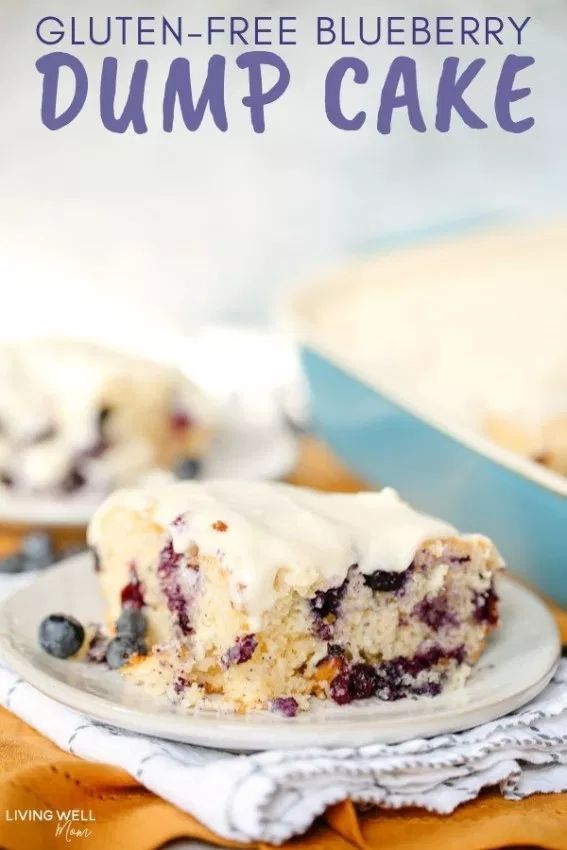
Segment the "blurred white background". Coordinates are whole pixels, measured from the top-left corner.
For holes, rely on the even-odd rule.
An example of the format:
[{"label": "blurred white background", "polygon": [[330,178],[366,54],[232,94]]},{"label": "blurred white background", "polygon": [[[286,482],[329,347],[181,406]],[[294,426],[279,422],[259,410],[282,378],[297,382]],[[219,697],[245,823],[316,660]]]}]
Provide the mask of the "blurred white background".
[{"label": "blurred white background", "polygon": [[[97,325],[118,331],[124,318],[136,325],[148,322],[190,331],[212,320],[268,323],[281,292],[314,269],[375,248],[395,235],[456,221],[535,216],[564,205],[567,186],[565,79],[567,59],[567,7],[559,0],[476,2],[472,11],[454,3],[408,0],[401,11],[398,3],[301,0],[273,2],[218,0],[212,10],[210,2],[123,2],[119,8],[107,0],[60,0],[55,4],[39,0],[1,0],[0,100],[3,115],[0,139],[0,278],[4,297],[0,318],[0,336],[62,327],[69,331]],[[181,128],[168,136],[159,127],[161,85],[170,60],[184,52],[194,58],[202,79],[209,49],[197,43],[187,48],[75,48],[89,68],[91,89],[88,105],[72,126],[53,134],[40,125],[40,78],[34,66],[37,57],[48,50],[35,40],[35,23],[42,15],[168,14],[199,18],[206,14],[287,14],[312,19],[318,14],[457,14],[532,14],[523,49],[491,48],[490,61],[471,89],[471,100],[491,126],[481,133],[455,124],[453,132],[419,134],[408,129],[406,116],[397,116],[391,137],[378,136],[372,125],[384,70],[401,48],[317,48],[308,43],[280,50],[292,70],[292,84],[284,97],[267,111],[268,131],[261,137],[251,131],[247,110],[240,105],[246,75],[229,62],[229,132],[221,135],[208,120],[194,135]],[[150,132],[143,136],[111,134],[102,127],[97,112],[97,70],[106,53],[122,56],[123,84],[135,56],[151,58],[147,113]],[[326,123],[323,106],[323,77],[334,56],[360,53],[372,68],[371,82],[356,93],[356,107],[369,110],[367,126],[359,133],[343,133]],[[495,81],[506,52],[533,54],[537,60],[520,81],[533,87],[533,95],[516,108],[535,114],[536,128],[517,137],[498,129],[491,113]],[[425,119],[430,125],[436,80],[445,55],[473,56],[471,49],[423,47],[416,50]]]}]

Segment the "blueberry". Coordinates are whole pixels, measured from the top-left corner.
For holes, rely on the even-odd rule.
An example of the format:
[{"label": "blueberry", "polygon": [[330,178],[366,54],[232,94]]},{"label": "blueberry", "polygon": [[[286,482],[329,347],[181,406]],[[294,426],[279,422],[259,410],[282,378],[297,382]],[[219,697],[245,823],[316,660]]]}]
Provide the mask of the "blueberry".
[{"label": "blueberry", "polygon": [[60,484],[61,491],[65,494],[71,494],[83,488],[86,483],[86,479],[77,465],[72,465]]},{"label": "blueberry", "polygon": [[486,623],[492,626],[496,625],[498,621],[498,616],[499,598],[493,589],[490,588],[482,593],[475,593],[473,597],[474,615],[475,620],[480,623]]},{"label": "blueberry", "polygon": [[5,574],[13,574],[22,572],[25,568],[24,560],[19,552],[7,556],[0,559],[0,573]]},{"label": "blueberry", "polygon": [[106,650],[106,659],[108,666],[112,669],[117,669],[121,667],[134,655],[146,655],[147,651],[146,646],[144,641],[139,638],[124,634],[126,635],[119,635],[111,640]]},{"label": "blueberry", "polygon": [[341,600],[346,588],[346,582],[339,586],[331,588],[326,591],[317,591],[310,601],[312,611],[320,617],[325,617],[330,614],[337,615]]},{"label": "blueberry", "polygon": [[298,704],[294,697],[279,697],[272,700],[270,704],[271,710],[280,713],[289,718],[295,717],[298,711]]},{"label": "blueberry", "polygon": [[85,636],[84,628],[75,618],[61,614],[52,614],[44,619],[40,625],[38,635],[40,646],[49,654],[58,658],[67,658],[75,654],[82,646]]},{"label": "blueberry", "polygon": [[179,676],[176,680],[173,685],[173,689],[176,695],[181,695],[185,689],[189,686],[189,682],[184,676]]},{"label": "blueberry", "polygon": [[[177,571],[184,557],[180,554],[175,552],[172,542],[169,540],[160,553],[158,565],[158,574],[160,578],[167,579],[171,578]],[[132,580],[138,581],[135,569],[131,567]]]},{"label": "blueberry", "polygon": [[193,426],[193,421],[190,415],[184,410],[180,408],[176,408],[170,412],[170,427],[173,432],[178,435],[182,435]]},{"label": "blueberry", "polygon": [[221,660],[222,664],[225,669],[234,664],[240,664],[249,661],[257,647],[257,640],[254,634],[250,634],[245,636],[236,638],[236,643],[224,653]]},{"label": "blueberry", "polygon": [[116,628],[118,635],[129,636],[135,638],[143,638],[147,631],[147,623],[146,618],[140,610],[134,608],[128,607],[123,609],[116,622]]},{"label": "blueberry", "polygon": [[352,700],[367,699],[375,695],[378,689],[379,683],[379,678],[373,666],[365,663],[358,663],[353,665],[350,669],[342,672],[333,679],[330,689],[332,699],[337,703],[342,705],[350,703]]},{"label": "blueberry", "polygon": [[132,569],[131,574],[131,580],[121,589],[121,602],[123,607],[129,607],[139,609],[145,604],[142,586],[136,574]]},{"label": "blueberry", "polygon": [[436,696],[441,692],[441,684],[438,682],[429,682],[412,688],[412,694],[416,696],[427,696],[431,697]]},{"label": "blueberry", "polygon": [[162,589],[167,601],[168,608],[175,616],[178,625],[183,634],[190,634],[193,630],[190,622],[188,610],[188,600],[176,576],[183,561],[183,556],[175,552],[170,540],[160,553],[157,571]]},{"label": "blueberry", "polygon": [[430,670],[436,672],[437,665],[446,661],[455,661],[458,666],[466,659],[465,647],[461,644],[448,650],[435,643],[426,650],[408,658],[401,656],[386,661],[379,665],[376,671],[378,679],[378,687],[377,692],[380,699],[388,701],[398,700],[409,695],[422,695],[435,696],[441,691],[442,683],[434,681],[418,683],[420,674]]},{"label": "blueberry", "polygon": [[341,673],[333,679],[330,688],[331,697],[337,704],[342,705],[350,703],[353,698],[349,686],[350,682],[348,670]]},{"label": "blueberry", "polygon": [[20,546],[20,553],[25,563],[26,570],[43,569],[49,566],[54,562],[56,558],[50,536],[44,532],[34,532],[23,536]]},{"label": "blueberry", "polygon": [[178,479],[184,480],[188,480],[197,478],[201,470],[201,464],[197,459],[191,458],[185,458],[177,463],[174,469],[174,473]]},{"label": "blueberry", "polygon": [[315,594],[309,601],[310,606],[313,617],[313,632],[322,640],[329,641],[333,633],[333,624],[339,613],[341,602],[349,583],[348,576],[340,586],[330,588],[325,591],[319,590]]},{"label": "blueberry", "polygon": [[446,594],[441,594],[432,598],[425,598],[414,606],[412,613],[428,626],[434,631],[438,631],[443,628],[453,627],[458,625],[454,611],[450,610],[448,600]]},{"label": "blueberry", "polygon": [[349,689],[352,695],[353,699],[367,699],[375,695],[378,687],[378,677],[376,671],[371,665],[364,663],[357,663],[351,667],[349,677]]},{"label": "blueberry", "polygon": [[405,583],[407,576],[407,571],[399,573],[380,570],[364,576],[365,584],[374,591],[381,592],[390,592],[399,590]]}]

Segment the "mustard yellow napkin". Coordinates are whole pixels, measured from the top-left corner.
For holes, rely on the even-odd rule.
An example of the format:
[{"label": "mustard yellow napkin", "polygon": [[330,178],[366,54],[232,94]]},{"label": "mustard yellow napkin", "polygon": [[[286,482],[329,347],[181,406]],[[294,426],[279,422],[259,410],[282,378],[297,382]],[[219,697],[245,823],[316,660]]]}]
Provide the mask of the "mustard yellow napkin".
[{"label": "mustard yellow napkin", "polygon": [[[232,843],[214,836],[196,820],[148,792],[124,771],[108,766],[83,761],[63,751],[5,710],[0,710],[0,845],[7,850],[62,850],[66,833],[57,833],[57,821],[15,821],[15,813],[76,810],[82,816],[93,820],[72,822],[69,827],[82,833],[71,838],[71,844],[91,850],[109,850],[119,846],[129,850],[152,850],[173,839],[183,837],[201,839],[223,847],[262,846]],[[284,846],[298,850],[343,850],[350,847],[390,850],[484,850],[507,846],[532,845],[559,850],[567,850],[567,794],[534,796],[517,802],[503,800],[498,792],[489,792],[472,802],[462,806],[449,816],[434,815],[415,809],[393,812],[378,809],[359,815],[349,802],[332,807],[307,835],[293,840]]]}]

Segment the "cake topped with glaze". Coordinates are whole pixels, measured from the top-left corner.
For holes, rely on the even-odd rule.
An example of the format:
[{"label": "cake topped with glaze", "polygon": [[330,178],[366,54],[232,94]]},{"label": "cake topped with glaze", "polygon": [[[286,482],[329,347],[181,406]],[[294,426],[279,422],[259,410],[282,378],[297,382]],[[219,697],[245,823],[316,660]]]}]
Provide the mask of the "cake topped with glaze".
[{"label": "cake topped with glaze", "polygon": [[457,533],[450,525],[414,510],[392,489],[354,494],[325,493],[281,483],[253,483],[222,481],[171,483],[151,491],[142,489],[117,491],[99,510],[90,526],[89,542],[96,547],[104,516],[120,507],[135,508],[168,531],[175,553],[183,554],[195,546],[202,556],[219,557],[229,573],[232,597],[253,619],[271,607],[280,592],[309,587],[315,582],[323,585],[340,584],[354,563],[364,575],[379,569],[399,574],[408,568],[420,546],[428,539],[453,536]]},{"label": "cake topped with glaze", "polygon": [[[481,534],[461,535],[450,525],[414,510],[391,489],[353,494],[330,494],[284,484],[218,480],[121,490],[108,497],[91,522],[88,539],[96,554],[100,585],[106,601],[108,621],[116,624],[117,636],[109,642],[110,666],[115,666],[117,655],[125,674],[153,693],[162,693],[183,709],[208,704],[239,711],[267,708],[289,716],[310,706],[310,698],[330,699],[339,704],[374,697],[385,700],[437,695],[444,689],[462,687],[498,618],[498,600],[493,577],[503,564],[494,544]],[[119,633],[124,621],[134,616],[147,626],[142,644]]]},{"label": "cake topped with glaze", "polygon": [[200,454],[208,443],[211,429],[211,409],[202,392],[173,367],[85,341],[40,339],[0,345],[0,488],[28,493],[66,494],[89,490],[103,491],[135,481],[137,476],[155,467],[168,467],[178,458]]}]

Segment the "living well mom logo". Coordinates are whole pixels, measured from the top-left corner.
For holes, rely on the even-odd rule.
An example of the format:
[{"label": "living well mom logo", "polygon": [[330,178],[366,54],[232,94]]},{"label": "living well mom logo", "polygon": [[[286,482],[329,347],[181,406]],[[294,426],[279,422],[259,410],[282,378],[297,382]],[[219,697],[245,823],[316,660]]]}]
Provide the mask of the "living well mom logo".
[{"label": "living well mom logo", "polygon": [[96,822],[96,818],[92,810],[72,809],[67,810],[51,809],[13,809],[4,811],[5,821],[12,824],[27,824],[40,822],[53,826],[55,836],[67,843],[80,839],[88,839],[93,833],[93,826]]}]

